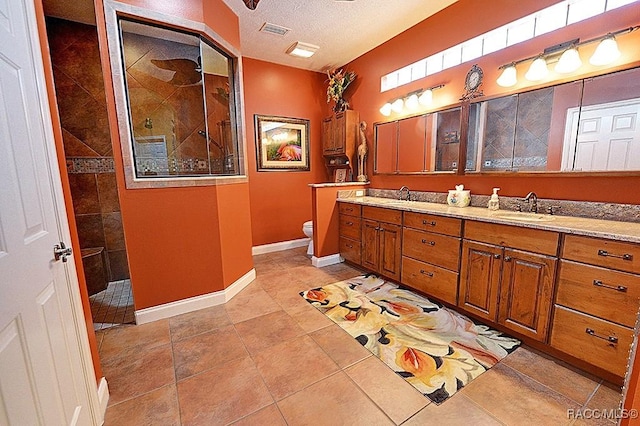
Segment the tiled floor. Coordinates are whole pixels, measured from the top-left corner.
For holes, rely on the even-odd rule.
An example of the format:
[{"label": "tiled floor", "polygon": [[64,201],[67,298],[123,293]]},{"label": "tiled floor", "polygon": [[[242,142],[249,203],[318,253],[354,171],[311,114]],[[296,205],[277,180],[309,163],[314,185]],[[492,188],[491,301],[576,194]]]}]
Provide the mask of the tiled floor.
[{"label": "tiled floor", "polygon": [[133,297],[131,287],[130,280],[122,280],[109,283],[106,289],[89,297],[94,326],[94,330],[100,330],[123,324],[131,324],[135,323],[134,312]]},{"label": "tiled floor", "polygon": [[[589,422],[569,418],[568,409],[615,409],[619,402],[619,391],[584,373],[579,372],[526,347],[519,348],[440,406],[431,403],[347,334],[299,296],[299,291],[359,275],[360,271],[345,265],[335,265],[320,269],[313,268],[303,248],[254,257],[258,278],[227,304],[139,326],[116,327],[98,332],[102,366],[111,394],[106,416],[106,425],[310,425],[501,425],[581,425]],[[614,424],[603,420],[591,424]]]}]

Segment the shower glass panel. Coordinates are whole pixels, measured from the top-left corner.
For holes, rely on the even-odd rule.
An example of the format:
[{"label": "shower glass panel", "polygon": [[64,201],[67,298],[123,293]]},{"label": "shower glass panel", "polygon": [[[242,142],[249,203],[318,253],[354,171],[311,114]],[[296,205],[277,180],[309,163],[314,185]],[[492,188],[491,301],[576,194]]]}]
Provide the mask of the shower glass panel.
[{"label": "shower glass panel", "polygon": [[233,89],[233,60],[198,35],[119,18],[130,127],[136,178],[189,177],[239,174],[234,108]]}]

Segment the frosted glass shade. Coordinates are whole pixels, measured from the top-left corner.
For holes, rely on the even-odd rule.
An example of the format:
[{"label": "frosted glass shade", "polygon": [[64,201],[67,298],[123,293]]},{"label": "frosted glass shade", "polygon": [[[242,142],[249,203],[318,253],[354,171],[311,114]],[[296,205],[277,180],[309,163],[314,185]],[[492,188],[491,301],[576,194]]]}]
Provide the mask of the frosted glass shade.
[{"label": "frosted glass shade", "polygon": [[391,103],[387,102],[379,109],[380,113],[384,116],[388,116],[390,115],[392,110],[392,106]]},{"label": "frosted glass shade", "polygon": [[536,58],[531,64],[526,74],[525,73],[525,78],[530,81],[538,81],[544,79],[548,74],[548,70],[546,60],[543,58]]},{"label": "frosted glass shade", "polygon": [[610,37],[602,40],[591,57],[589,61],[592,65],[599,66],[606,65],[611,63],[615,61],[621,54],[618,48],[615,38]]},{"label": "frosted glass shade", "polygon": [[399,113],[403,112],[404,102],[402,99],[397,99],[391,104],[391,108],[394,112]]},{"label": "frosted glass shade", "polygon": [[554,69],[559,73],[569,73],[574,71],[578,69],[582,64],[579,54],[576,48],[570,48],[563,53],[560,58]]},{"label": "frosted glass shade", "polygon": [[433,99],[433,95],[432,90],[428,89],[430,90],[425,90],[419,97],[419,103],[424,106],[428,106],[431,105]]},{"label": "frosted glass shade", "polygon": [[503,87],[510,87],[516,84],[517,80],[516,69],[514,65],[512,65],[503,69],[503,70],[500,76],[497,80],[497,84]]},{"label": "frosted glass shade", "polygon": [[419,100],[418,95],[414,93],[407,98],[404,104],[407,109],[413,111],[418,109],[419,107]]}]

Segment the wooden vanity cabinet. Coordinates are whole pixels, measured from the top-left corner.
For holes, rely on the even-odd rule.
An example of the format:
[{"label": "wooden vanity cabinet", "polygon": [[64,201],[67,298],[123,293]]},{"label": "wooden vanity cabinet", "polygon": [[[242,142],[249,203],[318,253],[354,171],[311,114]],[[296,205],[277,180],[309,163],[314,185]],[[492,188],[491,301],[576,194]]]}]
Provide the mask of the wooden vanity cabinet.
[{"label": "wooden vanity cabinet", "polygon": [[456,305],[458,296],[458,275],[460,255],[462,220],[421,213],[405,212],[403,224],[402,253],[402,283],[435,298]]},{"label": "wooden vanity cabinet", "polygon": [[466,221],[462,253],[458,306],[480,317],[500,324],[523,335],[542,342],[546,341],[549,327],[557,260],[556,255],[560,234],[554,232],[472,221]]},{"label": "wooden vanity cabinet", "polygon": [[565,235],[560,267],[550,344],[554,348],[608,371],[620,377],[624,376],[630,348],[633,338],[633,329],[640,302],[640,245],[631,243],[573,235]]},{"label": "wooden vanity cabinet", "polygon": [[401,251],[402,212],[396,210],[367,206],[363,206],[362,211],[362,231],[361,236],[362,248],[361,265],[366,268],[396,281],[400,281]]},{"label": "wooden vanity cabinet", "polygon": [[341,257],[350,262],[359,265],[361,264],[361,206],[347,203],[339,203],[339,248]]}]

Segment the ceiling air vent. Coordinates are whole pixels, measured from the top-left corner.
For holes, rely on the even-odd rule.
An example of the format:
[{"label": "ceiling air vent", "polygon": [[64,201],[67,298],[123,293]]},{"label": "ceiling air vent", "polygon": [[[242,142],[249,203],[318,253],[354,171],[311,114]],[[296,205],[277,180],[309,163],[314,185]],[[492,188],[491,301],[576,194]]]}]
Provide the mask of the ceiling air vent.
[{"label": "ceiling air vent", "polygon": [[288,28],[274,24],[266,22],[265,22],[259,31],[276,35],[283,36],[291,30]]}]

